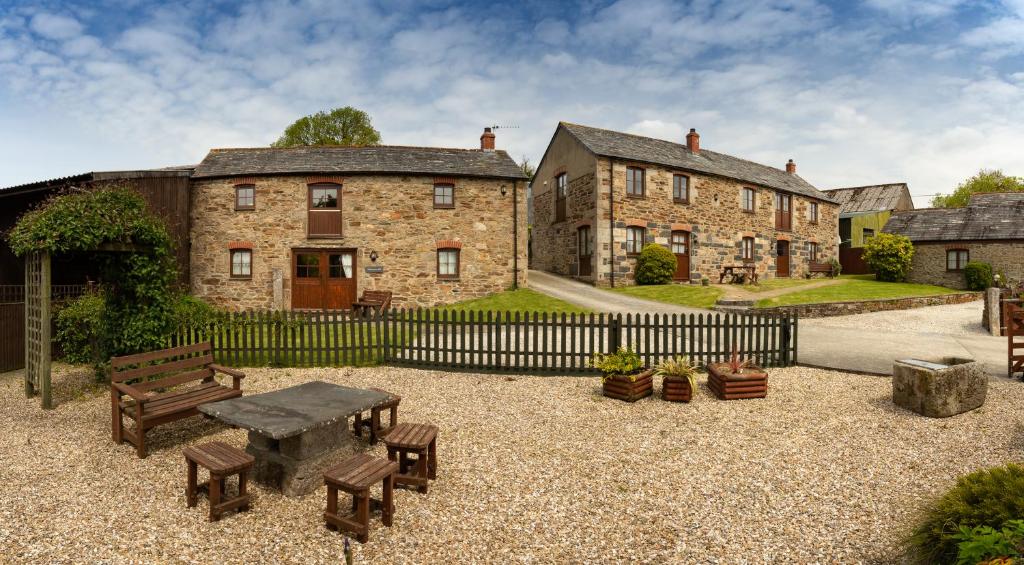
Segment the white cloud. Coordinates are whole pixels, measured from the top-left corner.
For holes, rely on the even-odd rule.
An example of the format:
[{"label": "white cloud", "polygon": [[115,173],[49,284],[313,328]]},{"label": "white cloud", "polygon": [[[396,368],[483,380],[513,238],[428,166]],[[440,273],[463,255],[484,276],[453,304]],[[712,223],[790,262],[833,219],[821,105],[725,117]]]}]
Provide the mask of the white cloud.
[{"label": "white cloud", "polygon": [[77,36],[81,34],[83,30],[82,24],[75,19],[68,16],[41,12],[32,17],[30,25],[31,29],[38,34],[46,38],[58,40],[69,39]]}]

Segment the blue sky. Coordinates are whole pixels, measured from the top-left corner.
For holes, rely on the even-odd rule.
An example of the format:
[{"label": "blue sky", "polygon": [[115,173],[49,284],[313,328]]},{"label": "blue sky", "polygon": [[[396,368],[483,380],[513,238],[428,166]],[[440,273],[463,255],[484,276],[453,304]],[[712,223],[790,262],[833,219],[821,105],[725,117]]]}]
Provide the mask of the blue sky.
[{"label": "blue sky", "polygon": [[211,147],[269,145],[294,118],[323,109],[352,104],[370,113],[386,144],[474,147],[485,124],[518,125],[498,132],[498,147],[538,161],[559,119],[680,141],[691,126],[699,129],[704,147],[780,167],[793,157],[801,175],[820,188],[907,181],[919,206],[985,166],[1024,176],[1024,0],[869,0],[860,3],[801,0],[667,2],[662,0],[497,3],[422,1],[177,2],[172,7],[146,1],[0,2],[0,187],[93,170],[158,167],[198,162]]}]

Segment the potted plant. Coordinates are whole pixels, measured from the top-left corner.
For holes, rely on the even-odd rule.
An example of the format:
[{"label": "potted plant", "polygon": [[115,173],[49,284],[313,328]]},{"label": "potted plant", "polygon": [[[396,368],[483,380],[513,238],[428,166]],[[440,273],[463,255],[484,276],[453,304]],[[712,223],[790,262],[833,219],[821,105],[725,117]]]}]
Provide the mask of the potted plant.
[{"label": "potted plant", "polygon": [[629,348],[621,348],[614,353],[606,354],[596,354],[592,360],[592,365],[602,372],[602,386],[604,396],[632,402],[653,394],[653,370],[645,370],[639,355]]},{"label": "potted plant", "polygon": [[766,398],[768,376],[764,369],[747,360],[740,358],[734,345],[730,360],[726,362],[708,364],[708,385],[711,390],[719,399],[726,400],[756,398]]},{"label": "potted plant", "polygon": [[684,355],[663,361],[655,368],[654,375],[662,378],[662,398],[667,401],[676,402],[690,402],[696,385],[697,366],[691,363],[689,357]]}]

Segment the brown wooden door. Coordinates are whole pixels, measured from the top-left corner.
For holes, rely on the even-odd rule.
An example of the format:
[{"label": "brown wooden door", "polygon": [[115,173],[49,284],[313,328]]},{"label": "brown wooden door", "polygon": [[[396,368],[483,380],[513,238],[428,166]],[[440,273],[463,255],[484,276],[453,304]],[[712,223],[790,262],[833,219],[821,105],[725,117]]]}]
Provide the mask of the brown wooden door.
[{"label": "brown wooden door", "polygon": [[356,256],[354,250],[325,250],[302,249],[293,251],[292,307],[296,309],[348,309],[356,299],[357,278],[356,273]]},{"label": "brown wooden door", "polygon": [[577,232],[578,238],[577,242],[578,246],[578,276],[592,276],[592,243],[590,235],[590,230],[589,226],[581,226]]},{"label": "brown wooden door", "polygon": [[780,241],[779,240],[776,245],[776,277],[790,277],[790,241]]},{"label": "brown wooden door", "polygon": [[690,278],[690,232],[676,231],[671,233],[671,250],[676,258],[676,268],[674,276],[674,280],[679,281],[688,281]]}]

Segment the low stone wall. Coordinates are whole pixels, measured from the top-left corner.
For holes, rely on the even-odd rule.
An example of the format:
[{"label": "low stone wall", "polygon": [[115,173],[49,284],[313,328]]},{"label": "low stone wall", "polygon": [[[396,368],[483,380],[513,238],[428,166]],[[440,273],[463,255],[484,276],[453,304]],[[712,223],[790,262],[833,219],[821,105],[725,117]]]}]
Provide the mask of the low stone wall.
[{"label": "low stone wall", "polygon": [[782,306],[759,309],[755,310],[760,313],[787,314],[795,314],[804,318],[815,318],[858,314],[882,311],[910,309],[931,306],[958,304],[979,300],[983,298],[983,292],[965,292],[943,295],[881,300],[875,300],[844,302],[818,303]]}]

